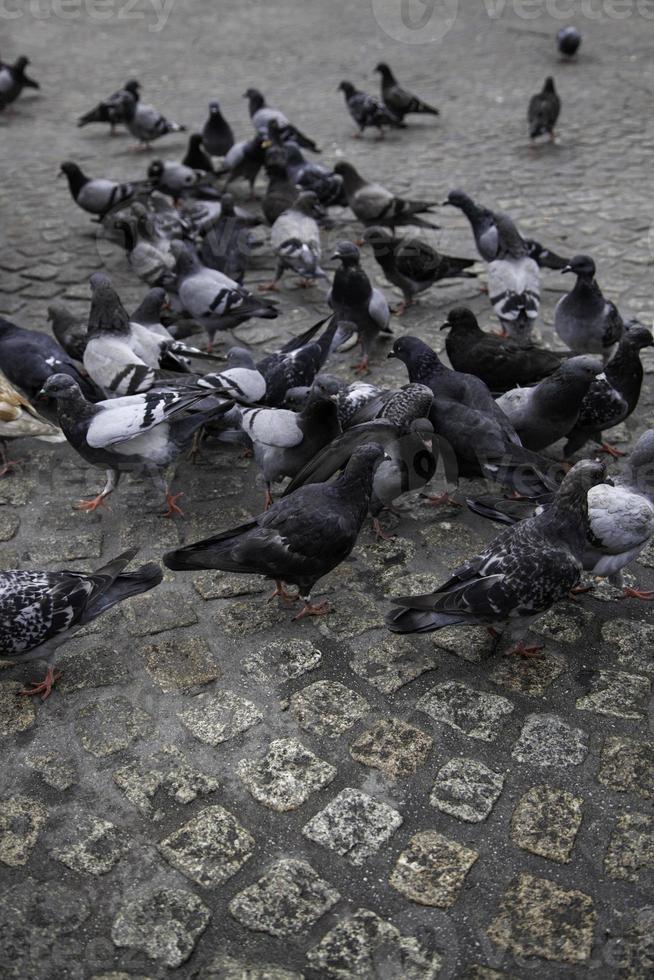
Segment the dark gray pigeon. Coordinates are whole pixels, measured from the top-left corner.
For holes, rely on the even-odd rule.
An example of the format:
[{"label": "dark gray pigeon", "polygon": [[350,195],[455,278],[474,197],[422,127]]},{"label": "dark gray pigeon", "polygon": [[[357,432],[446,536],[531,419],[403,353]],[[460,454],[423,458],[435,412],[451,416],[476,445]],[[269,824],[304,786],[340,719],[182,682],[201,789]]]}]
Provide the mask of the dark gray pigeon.
[{"label": "dark gray pigeon", "polygon": [[11,382],[25,392],[30,400],[35,400],[47,379],[54,374],[62,373],[68,375],[79,384],[84,394],[89,400],[96,401],[103,397],[102,391],[87,377],[82,374],[78,364],[56,341],[45,333],[24,328],[0,317],[0,368]]},{"label": "dark gray pigeon", "polygon": [[572,58],[576,53],[580,46],[582,40],[582,36],[580,32],[576,27],[571,25],[560,28],[556,36],[558,51],[567,58]]},{"label": "dark gray pigeon", "polygon": [[47,307],[47,318],[51,325],[55,338],[67,354],[76,361],[82,363],[87,340],[87,329],[86,324],[80,322],[63,303],[54,303]]},{"label": "dark gray pigeon", "polygon": [[397,81],[391,69],[386,63],[379,62],[374,70],[381,74],[381,92],[384,103],[391,112],[401,121],[407,114],[422,114],[439,115],[439,110],[425,102],[401,86]]},{"label": "dark gray pigeon", "polygon": [[344,95],[346,106],[351,117],[358,127],[358,131],[353,134],[355,138],[360,138],[368,127],[374,127],[378,130],[379,138],[383,138],[384,134],[383,127],[399,128],[403,125],[400,119],[396,116],[381,102],[376,98],[358,89],[350,81],[341,81],[338,88]]},{"label": "dark gray pigeon", "polygon": [[234,139],[232,129],[223,116],[218,100],[212,100],[209,104],[209,116],[202,130],[202,141],[207,151],[211,156],[224,157],[234,145]]},{"label": "dark gray pigeon", "polygon": [[139,142],[139,146],[145,149],[150,149],[150,143],[170,133],[186,131],[186,126],[169,120],[151,105],[144,104],[141,100],[125,104],[125,122],[130,132]]},{"label": "dark gray pigeon", "polygon": [[0,68],[0,111],[4,110],[7,106],[12,104],[19,96],[25,87],[40,89],[39,83],[27,76],[25,70],[30,61],[26,56],[20,56],[13,65],[3,64]]},{"label": "dark gray pigeon", "polygon": [[588,355],[580,355],[564,361],[556,371],[532,387],[520,387],[508,391],[497,400],[498,405],[506,415],[518,434],[524,447],[535,451],[540,451],[550,446],[573,430],[578,420],[583,402],[593,382],[602,370],[602,360]]},{"label": "dark gray pigeon", "polygon": [[432,214],[431,209],[435,206],[435,202],[414,201],[398,197],[380,184],[367,182],[352,165],[344,161],[339,161],[334,168],[334,172],[342,177],[348,204],[355,215],[365,225],[387,225],[391,227],[410,224],[422,227],[439,228],[434,224],[426,221],[418,215],[425,213]]},{"label": "dark gray pigeon", "polygon": [[78,119],[77,126],[82,127],[89,124],[98,123],[109,124],[111,137],[116,134],[116,125],[126,123],[126,107],[129,103],[138,101],[139,97],[140,83],[135,80],[129,80],[124,87],[100,102],[91,110],[83,115]]},{"label": "dark gray pigeon", "polygon": [[[260,574],[277,582],[274,595],[287,604],[302,599],[303,607],[294,619],[329,613],[329,603],[311,603],[311,593],[319,579],[338,566],[352,551],[368,511],[375,469],[385,454],[379,445],[365,445],[355,451],[341,476],[331,483],[309,485],[272,504],[270,509],[248,523],[199,542],[167,553],[163,559],[166,566],[174,570],[220,569],[239,573]],[[288,595],[283,583],[298,586],[298,596]]]},{"label": "dark gray pigeon", "polygon": [[204,230],[199,256],[205,266],[222,272],[239,284],[242,284],[245,273],[250,263],[252,252],[261,246],[262,242],[250,231],[252,220],[243,217],[236,212],[233,195],[227,191],[222,194],[220,215]]},{"label": "dark gray pigeon", "polygon": [[10,570],[0,572],[0,643],[2,658],[15,662],[42,660],[48,664],[44,681],[18,692],[24,695],[39,695],[44,702],[48,698],[55,682],[62,675],[54,669],[57,649],[80,629],[125,599],[148,591],[160,584],[164,575],[158,563],[148,563],[128,572],[124,569],[139,551],[134,547],[92,573],[70,571]]},{"label": "dark gray pigeon", "polygon": [[339,329],[339,334],[334,344],[336,348],[355,330],[361,345],[362,357],[354,367],[355,371],[360,374],[367,373],[370,351],[380,332],[390,333],[389,325],[390,313],[387,301],[381,291],[373,287],[367,275],[360,265],[359,249],[351,242],[343,241],[338,243],[332,257],[340,260],[341,265],[335,272],[331,290],[328,296],[328,302],[334,312]]},{"label": "dark gray pigeon", "polygon": [[614,303],[605,299],[595,277],[596,268],[593,259],[586,255],[575,255],[569,265],[562,269],[562,273],[572,272],[577,278],[573,289],[560,299],[555,309],[553,328],[566,345],[576,353],[600,353],[607,359],[623,335],[624,322]]},{"label": "dark gray pigeon", "polygon": [[245,179],[250,185],[250,196],[254,198],[254,182],[265,161],[264,136],[258,134],[253,138],[235,143],[225,156],[222,168],[217,172],[217,176],[227,175],[226,185],[237,179]]},{"label": "dark gray pigeon", "polygon": [[321,152],[316,143],[291,124],[282,111],[267,106],[265,98],[260,91],[254,88],[248,88],[244,95],[248,100],[249,113],[253,125],[256,131],[265,138],[269,133],[269,127],[272,120],[276,124],[281,134],[282,140],[292,139],[302,147],[317,153]]},{"label": "dark gray pigeon", "polygon": [[543,135],[548,135],[551,141],[555,140],[554,128],[560,113],[561,101],[555,89],[553,77],[549,76],[545,81],[541,91],[531,97],[528,108],[529,135],[532,140]]},{"label": "dark gray pigeon", "polygon": [[[399,608],[387,613],[386,622],[390,631],[399,633],[429,632],[453,625],[508,626],[511,634],[520,622],[523,636],[533,619],[567,596],[580,581],[588,518],[588,490],[604,481],[606,473],[604,464],[583,459],[567,474],[548,508],[542,513],[502,532],[478,555],[455,570],[450,578],[438,589],[430,594],[397,598],[392,600]],[[525,645],[521,638],[507,651],[527,657],[538,652],[543,645]]]},{"label": "dark gray pigeon", "polygon": [[321,164],[306,161],[298,144],[291,140],[284,142],[287,170],[289,177],[295,185],[305,190],[313,190],[322,206],[337,205],[347,206],[347,200],[345,195],[342,177]]}]

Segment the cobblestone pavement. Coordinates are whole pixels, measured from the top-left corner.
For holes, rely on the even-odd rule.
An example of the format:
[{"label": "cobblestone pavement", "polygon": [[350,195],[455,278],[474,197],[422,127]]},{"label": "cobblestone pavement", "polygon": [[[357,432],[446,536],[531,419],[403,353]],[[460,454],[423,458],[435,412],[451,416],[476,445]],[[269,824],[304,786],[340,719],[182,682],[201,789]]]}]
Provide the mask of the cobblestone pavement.
[{"label": "cobblestone pavement", "polygon": [[[434,586],[454,563],[495,532],[480,519],[456,509],[435,510],[414,499],[395,523],[396,539],[378,545],[367,527],[351,559],[322,583],[336,610],[324,619],[291,624],[287,612],[266,604],[261,580],[225,574],[167,575],[160,589],[111,612],[61,652],[62,681],[47,704],[17,699],[16,691],[36,666],[0,670],[2,782],[0,797],[1,940],[3,977],[44,978],[341,978],[652,977],[654,746],[650,709],[654,620],[648,604],[620,600],[606,587],[554,609],[534,627],[545,642],[544,657],[529,664],[503,658],[480,631],[444,631],[421,638],[392,638],[379,626],[390,594]],[[146,98],[192,128],[202,124],[208,98],[218,96],[239,137],[250,132],[241,91],[257,84],[323,146],[326,162],[342,155],[398,191],[440,200],[453,185],[516,215],[524,231],[562,253],[592,252],[606,293],[625,311],[652,325],[652,115],[651,4],[586,4],[577,21],[586,36],[577,63],[559,64],[553,42],[558,8],[550,4],[462,4],[448,34],[431,44],[398,43],[377,25],[386,3],[178,1],[160,32],[150,2],[110,4],[106,22],[79,16],[80,7],[41,3],[0,12],[0,50],[6,59],[27,52],[43,90],[23,97],[13,117],[0,117],[3,162],[0,312],[25,326],[46,330],[45,307],[56,296],[82,315],[88,308],[88,275],[107,266],[129,307],[142,295],[115,247],[101,241],[55,176],[61,159],[75,159],[92,173],[124,178],[142,175],[146,158],[99,128],[75,129],[75,117],[128,76],[140,78]],[[215,447],[179,474],[188,516],[175,522],[161,520],[148,490],[128,479],[105,514],[74,514],[70,502],[100,486],[102,473],[85,468],[67,447],[18,446],[26,463],[0,486],[0,559],[4,566],[91,567],[138,541],[144,559],[238,521],[259,509],[263,494],[252,463]],[[336,85],[345,76],[375,92],[374,64],[382,57],[443,112],[381,142],[355,141]],[[491,326],[488,302],[473,281],[435,288],[396,326],[443,346],[436,327],[453,304],[466,302]],[[299,293],[282,290],[284,317],[236,331],[258,351],[311,322],[324,308],[318,290]],[[563,99],[559,144],[529,152],[525,122],[526,100],[552,72]],[[459,214],[444,208],[435,241],[455,254],[474,255],[469,229]],[[653,419],[651,361],[641,408],[617,437],[626,444]],[[550,344],[553,307],[565,283],[545,272],[542,331]],[[400,365],[389,367],[381,344],[373,360],[372,381],[400,382]],[[653,586],[654,549],[648,548],[630,570],[641,584]],[[186,142],[177,135],[160,141],[162,156],[178,158]],[[264,279],[272,261],[267,254],[251,278]],[[336,358],[338,372],[347,377],[352,354]]]}]

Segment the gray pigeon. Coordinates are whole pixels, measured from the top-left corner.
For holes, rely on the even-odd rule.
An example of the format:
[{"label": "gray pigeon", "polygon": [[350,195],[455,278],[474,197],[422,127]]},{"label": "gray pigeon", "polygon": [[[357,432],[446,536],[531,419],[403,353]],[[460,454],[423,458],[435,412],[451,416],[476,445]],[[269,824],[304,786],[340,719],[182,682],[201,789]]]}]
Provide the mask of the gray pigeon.
[{"label": "gray pigeon", "polygon": [[549,135],[551,141],[555,140],[554,127],[560,114],[561,104],[560,98],[556,92],[553,79],[550,75],[546,79],[541,91],[531,97],[528,108],[529,135],[532,140],[545,134]]},{"label": "gray pigeon", "polygon": [[426,221],[418,215],[425,213],[432,214],[431,209],[435,206],[435,202],[414,201],[404,199],[395,195],[380,184],[367,182],[352,165],[344,161],[339,161],[334,168],[334,172],[342,177],[349,206],[358,219],[365,225],[387,225],[391,227],[409,224],[423,227],[438,228],[438,225]]},{"label": "gray pigeon", "polygon": [[67,307],[60,303],[54,303],[47,307],[47,319],[51,323],[53,334],[65,352],[76,361],[82,362],[87,341],[87,329],[85,324],[79,322]]},{"label": "gray pigeon", "polygon": [[360,265],[359,249],[351,242],[343,241],[338,243],[332,257],[340,260],[341,266],[336,270],[328,299],[328,303],[334,311],[338,325],[339,333],[333,347],[338,347],[355,329],[362,349],[362,358],[354,367],[357,373],[362,374],[368,371],[369,356],[373,344],[380,332],[391,333],[389,328],[390,312],[387,301],[381,291],[373,287],[367,275]]},{"label": "gray pigeon", "polygon": [[135,80],[129,80],[124,87],[100,102],[91,110],[80,117],[77,122],[78,128],[93,123],[104,123],[110,125],[110,133],[113,137],[116,133],[115,126],[126,122],[126,107],[130,102],[138,101],[139,97],[140,83]]},{"label": "gray pigeon", "polygon": [[125,104],[125,122],[131,134],[139,141],[139,145],[145,149],[150,149],[150,143],[169,133],[185,131],[185,126],[169,120],[151,105],[144,104],[140,100]]},{"label": "gray pigeon", "polygon": [[498,235],[497,257],[488,264],[488,290],[490,301],[503,329],[503,334],[520,343],[528,343],[540,306],[540,277],[538,264],[528,255],[528,247],[509,216],[498,211],[495,215],[495,224]]},{"label": "gray pigeon", "polygon": [[599,353],[608,359],[622,336],[624,328],[624,322],[614,303],[605,299],[595,277],[596,267],[592,257],[585,255],[576,255],[561,273],[571,272],[577,277],[573,289],[560,299],[556,307],[554,317],[554,330],[570,349],[578,353]]},{"label": "gray pigeon", "polygon": [[291,139],[298,143],[301,147],[320,153],[319,149],[314,141],[305,135],[289,122],[288,118],[280,110],[267,106],[266,101],[261,92],[253,88],[248,88],[244,95],[248,100],[250,118],[257,133],[265,138],[268,136],[270,123],[275,122],[281,134],[282,140]]},{"label": "gray pigeon", "polygon": [[13,65],[5,64],[0,65],[0,111],[4,110],[7,106],[12,104],[19,96],[25,87],[40,89],[39,83],[27,76],[25,70],[30,61],[26,56],[20,56]]},{"label": "gray pigeon", "polygon": [[402,126],[401,120],[391,112],[389,108],[376,98],[358,89],[350,81],[341,81],[338,88],[343,92],[347,109],[350,115],[358,127],[358,132],[353,134],[356,139],[364,134],[366,128],[373,126],[378,130],[380,140],[384,135],[383,126],[398,128]]},{"label": "gray pigeon", "polygon": [[583,402],[593,382],[603,369],[601,359],[586,355],[579,355],[564,361],[558,369],[533,387],[516,388],[505,393],[496,401],[514,427],[523,445],[533,451],[543,450],[571,432],[578,421]]},{"label": "gray pigeon", "polygon": [[[456,569],[449,580],[431,594],[403,597],[391,600],[399,607],[388,614],[386,620],[389,630],[400,633],[427,632],[454,625],[509,626],[512,634],[515,624],[521,621],[523,634],[533,618],[546,611],[578,585],[581,576],[588,518],[588,489],[604,481],[606,473],[604,464],[583,459],[566,475],[550,506],[542,513],[502,532],[478,555]],[[521,638],[509,651],[527,657],[541,650],[541,645],[526,645]]]},{"label": "gray pigeon", "polygon": [[133,183],[119,183],[103,178],[89,178],[81,170],[77,164],[71,161],[66,161],[60,165],[60,175],[65,175],[68,181],[70,192],[76,204],[85,211],[103,218],[107,213],[120,207],[132,200],[137,192],[137,185]]},{"label": "gray pigeon", "polygon": [[184,164],[171,161],[153,160],[148,168],[147,175],[157,190],[170,196],[177,202],[183,197],[191,193],[198,184],[202,176],[200,172]]},{"label": "gray pigeon", "polygon": [[15,662],[42,660],[48,664],[44,681],[18,692],[24,695],[39,695],[44,702],[48,698],[55,682],[62,675],[54,669],[57,649],[80,629],[125,599],[149,591],[162,581],[163,573],[159,564],[149,563],[128,572],[124,570],[139,550],[134,547],[92,573],[70,571],[10,570],[0,572],[0,646],[3,658]]},{"label": "gray pigeon", "polygon": [[422,114],[439,115],[439,110],[423,101],[398,83],[390,67],[385,62],[380,62],[375,66],[375,71],[381,74],[381,92],[384,103],[393,114],[401,120],[408,114]]},{"label": "gray pigeon", "polygon": [[311,285],[310,281],[319,278],[328,279],[320,265],[321,251],[319,226],[315,216],[321,213],[315,193],[311,191],[303,191],[292,205],[277,218],[271,229],[271,244],[277,259],[277,266],[274,281],[259,288],[274,290],[287,268],[301,277],[302,285]]}]

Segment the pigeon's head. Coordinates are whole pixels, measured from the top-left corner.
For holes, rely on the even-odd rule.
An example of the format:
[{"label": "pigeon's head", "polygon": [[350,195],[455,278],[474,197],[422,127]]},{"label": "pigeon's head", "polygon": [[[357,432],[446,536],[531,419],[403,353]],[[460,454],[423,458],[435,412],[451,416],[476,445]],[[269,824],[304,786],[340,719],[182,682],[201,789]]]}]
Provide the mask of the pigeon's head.
[{"label": "pigeon's head", "polygon": [[418,338],[408,335],[399,338],[394,342],[393,347],[387,356],[390,358],[396,358],[402,361],[407,367],[411,376],[411,368],[418,366],[421,362],[428,363],[438,363],[438,358],[434,351],[425,343]]},{"label": "pigeon's head", "polygon": [[459,333],[478,333],[480,330],[476,317],[470,309],[465,307],[457,307],[449,311],[446,322],[440,328],[440,330],[450,329]]},{"label": "pigeon's head", "polygon": [[387,64],[383,62],[379,62],[375,67],[374,71],[379,72],[384,80],[392,80],[394,77],[391,70]]},{"label": "pigeon's head", "polygon": [[356,477],[360,475],[371,478],[375,470],[384,458],[388,458],[382,446],[376,443],[372,442],[358,447],[352,454],[347,464],[345,471],[345,477]]},{"label": "pigeon's head", "polygon": [[221,197],[220,204],[221,208],[220,212],[222,216],[233,216],[235,213],[235,200],[233,194],[230,192],[225,192]]},{"label": "pigeon's head", "polygon": [[158,159],[152,161],[147,171],[147,175],[151,180],[160,181],[164,173],[164,164],[162,160]]},{"label": "pigeon's head", "polygon": [[255,366],[251,353],[247,349],[235,346],[228,350],[226,355],[228,368],[242,368],[253,369]]},{"label": "pigeon's head", "polygon": [[637,349],[641,349],[650,346],[654,346],[654,337],[651,331],[645,326],[637,321],[625,325],[625,332],[623,337],[629,344]]},{"label": "pigeon's head", "polygon": [[561,269],[561,274],[571,272],[580,278],[589,281],[594,278],[596,270],[595,262],[590,256],[581,254],[572,257],[568,265]]},{"label": "pigeon's head", "polygon": [[138,98],[139,93],[140,89],[140,84],[136,79],[131,79],[127,81],[124,87],[126,91],[130,92],[134,97]]},{"label": "pigeon's head", "polygon": [[356,88],[351,82],[346,80],[342,80],[338,87],[338,91],[342,91],[344,93],[346,100],[356,93]]},{"label": "pigeon's head", "polygon": [[59,176],[64,175],[69,179],[81,178],[83,175],[79,166],[75,163],[71,161],[66,161],[62,163],[61,162]]},{"label": "pigeon's head", "polygon": [[543,88],[543,93],[555,93],[555,89],[554,80],[552,76],[548,76],[545,80]]},{"label": "pigeon's head", "polygon": [[25,56],[21,56],[17,58],[12,67],[18,74],[22,73],[29,64],[29,59]]},{"label": "pigeon's head", "polygon": [[603,372],[604,366],[600,358],[589,355],[580,355],[571,357],[564,361],[556,373],[560,378],[573,379],[579,381],[585,381],[589,384],[599,375]]},{"label": "pigeon's head", "polygon": [[459,189],[454,189],[449,192],[447,197],[443,204],[444,205],[449,205],[460,208],[465,210],[465,208],[472,204],[472,199],[463,191]]},{"label": "pigeon's head", "polygon": [[242,96],[249,100],[251,114],[265,105],[265,100],[263,94],[255,88],[249,87]]},{"label": "pigeon's head", "polygon": [[297,412],[301,412],[305,407],[307,403],[311,389],[306,386],[299,386],[288,389],[284,397],[284,407],[289,410]]},{"label": "pigeon's head", "polygon": [[388,229],[380,226],[370,226],[363,231],[362,238],[363,242],[371,246],[378,257],[391,254],[393,249],[394,239],[392,232]]},{"label": "pigeon's head", "polygon": [[325,216],[325,211],[321,205],[315,192],[310,190],[305,190],[300,193],[293,205],[293,209],[301,212],[306,215],[316,218],[321,218]]},{"label": "pigeon's head", "polygon": [[327,374],[317,375],[311,386],[311,394],[312,400],[318,399],[323,400],[337,401],[340,390],[340,385],[337,379]]},{"label": "pigeon's head", "polygon": [[221,109],[218,100],[211,100],[209,103],[209,111],[211,115],[215,115],[220,113]]},{"label": "pigeon's head", "polygon": [[362,179],[354,166],[346,161],[341,160],[336,163],[334,167],[334,173],[340,175],[343,179],[347,191],[354,190],[362,184]]},{"label": "pigeon's head", "polygon": [[587,509],[587,491],[593,487],[606,481],[607,469],[605,463],[599,460],[584,459],[575,464],[562,480],[557,496],[562,503],[569,507]]},{"label": "pigeon's head", "polygon": [[56,400],[64,400],[75,397],[81,393],[78,384],[73,378],[68,375],[59,373],[52,375],[46,380],[38,394],[38,398],[52,398]]},{"label": "pigeon's head", "polygon": [[626,463],[624,468],[630,484],[640,492],[645,493],[650,499],[654,499],[654,429],[648,429],[636,442]]},{"label": "pigeon's head", "polygon": [[288,164],[292,166],[305,162],[301,149],[295,141],[289,140],[284,143],[284,147],[286,154],[287,165]]},{"label": "pigeon's head", "polygon": [[360,258],[359,248],[354,243],[347,241],[342,241],[337,244],[335,249],[331,256],[332,259],[340,259],[344,266],[354,266],[359,264]]},{"label": "pigeon's head", "polygon": [[198,133],[192,133],[189,137],[189,149],[198,150],[202,148],[202,135]]}]

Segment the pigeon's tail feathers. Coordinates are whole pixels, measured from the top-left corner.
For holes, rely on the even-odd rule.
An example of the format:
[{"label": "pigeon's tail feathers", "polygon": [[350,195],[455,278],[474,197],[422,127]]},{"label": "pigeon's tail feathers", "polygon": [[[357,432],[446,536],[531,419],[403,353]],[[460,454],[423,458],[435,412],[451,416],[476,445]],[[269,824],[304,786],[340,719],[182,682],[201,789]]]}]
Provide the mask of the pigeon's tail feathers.
[{"label": "pigeon's tail feathers", "polygon": [[92,574],[95,588],[79,621],[80,625],[90,622],[119,602],[127,598],[150,590],[162,581],[163,573],[160,566],[155,563],[149,563],[131,572],[124,572],[125,567],[137,554],[138,549],[134,548],[126,551]]},{"label": "pigeon's tail feathers", "polygon": [[467,621],[465,617],[460,615],[437,613],[432,611],[409,608],[400,606],[386,614],[385,619],[387,627],[391,632],[400,633],[423,633],[435,631],[450,625],[456,625]]},{"label": "pigeon's tail feathers", "polygon": [[167,568],[178,571],[187,570],[218,569],[236,571],[247,571],[232,557],[233,541],[257,526],[255,520],[203,540],[174,550],[164,554],[163,561]]},{"label": "pigeon's tail feathers", "polygon": [[487,459],[478,461],[485,476],[525,497],[538,498],[557,489],[565,473],[562,465],[554,460],[547,459],[516,444],[511,444],[505,456],[500,459]]},{"label": "pigeon's tail feathers", "polygon": [[85,114],[79,117],[77,121],[77,126],[80,127],[93,123],[110,122],[105,106],[99,105]]},{"label": "pigeon's tail feathers", "polygon": [[437,115],[440,115],[438,108],[434,107],[427,103],[417,98],[414,98],[413,103],[409,111],[417,113]]},{"label": "pigeon's tail feathers", "polygon": [[537,502],[529,499],[509,499],[495,495],[490,494],[466,499],[466,504],[471,511],[487,519],[506,525],[511,526],[525,519],[533,517],[540,503],[546,502],[552,495],[544,495],[541,501]]}]

